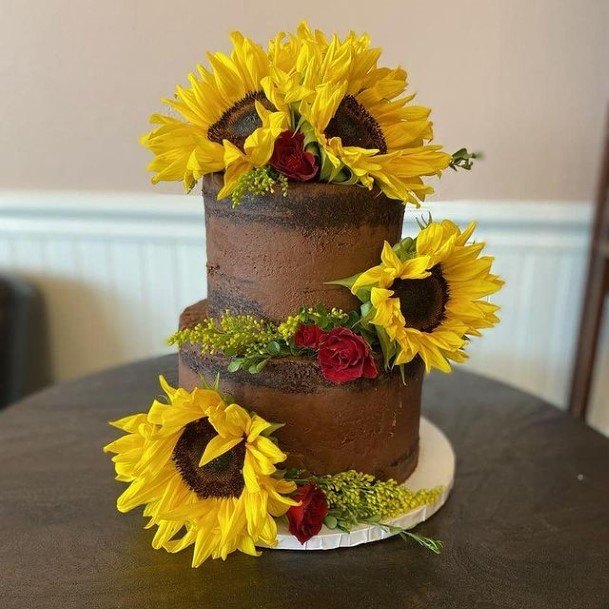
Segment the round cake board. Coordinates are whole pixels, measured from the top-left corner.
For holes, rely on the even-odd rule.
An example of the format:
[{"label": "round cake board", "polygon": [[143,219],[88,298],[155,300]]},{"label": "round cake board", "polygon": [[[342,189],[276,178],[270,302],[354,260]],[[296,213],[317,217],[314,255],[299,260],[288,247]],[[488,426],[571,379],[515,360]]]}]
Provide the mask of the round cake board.
[{"label": "round cake board", "polygon": [[[449,441],[439,428],[423,417],[420,423],[420,447],[419,460],[416,470],[403,485],[413,491],[425,488],[430,489],[440,486],[444,489],[434,504],[420,507],[387,521],[386,523],[408,529],[412,528],[429,518],[441,508],[447,500],[453,484],[455,469],[455,454]],[[288,531],[286,522],[279,522],[278,527],[278,544],[271,549],[290,550],[328,550],[344,547],[349,547],[381,540],[396,535],[378,526],[361,525],[352,529],[350,533],[329,529],[323,526],[319,534],[302,544]]]}]

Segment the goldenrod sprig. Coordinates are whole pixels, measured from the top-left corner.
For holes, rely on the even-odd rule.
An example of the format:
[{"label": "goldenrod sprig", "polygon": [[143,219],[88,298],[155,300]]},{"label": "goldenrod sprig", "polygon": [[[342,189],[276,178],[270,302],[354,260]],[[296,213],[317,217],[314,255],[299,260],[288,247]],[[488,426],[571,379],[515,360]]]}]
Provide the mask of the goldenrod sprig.
[{"label": "goldenrod sprig", "polygon": [[227,310],[218,320],[208,317],[193,327],[177,331],[168,340],[169,344],[180,346],[187,344],[197,345],[203,355],[223,355],[230,360],[227,367],[228,371],[247,370],[251,373],[259,373],[271,358],[305,354],[306,350],[297,348],[292,339],[301,324],[316,324],[324,331],[341,326],[355,327],[360,319],[358,312],[348,314],[337,308],[327,309],[321,305],[313,308],[303,307],[296,315],[290,316],[283,322],[278,325],[254,316],[242,314],[234,315]]},{"label": "goldenrod sprig", "polygon": [[444,488],[423,489],[413,492],[392,479],[386,481],[378,480],[374,476],[351,470],[332,475],[320,476],[308,476],[297,470],[287,470],[284,476],[300,485],[313,481],[324,493],[330,510],[323,523],[330,529],[337,529],[348,532],[357,525],[368,524],[380,527],[405,539],[412,539],[435,553],[439,553],[442,546],[442,542],[413,533],[404,528],[384,522],[425,505],[433,505],[438,499]]},{"label": "goldenrod sprig", "polygon": [[249,194],[254,195],[261,195],[273,193],[278,186],[281,190],[284,196],[287,196],[288,184],[287,178],[268,165],[261,167],[252,169],[246,173],[242,174],[238,180],[236,186],[231,195],[232,207],[235,208],[240,204],[243,197]]}]

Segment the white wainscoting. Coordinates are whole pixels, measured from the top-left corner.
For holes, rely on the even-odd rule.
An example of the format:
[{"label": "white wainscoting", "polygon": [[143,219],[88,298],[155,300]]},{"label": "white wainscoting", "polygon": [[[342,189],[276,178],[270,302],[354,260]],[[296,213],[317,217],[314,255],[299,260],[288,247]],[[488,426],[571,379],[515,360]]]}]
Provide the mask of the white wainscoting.
[{"label": "white wainscoting", "polygon": [[[166,352],[165,338],[174,330],[180,310],[205,295],[205,253],[203,211],[199,196],[115,193],[0,191],[0,270],[29,278],[41,288],[48,306],[55,376],[61,380],[127,361]],[[502,324],[471,344],[469,368],[523,388],[563,408],[566,402],[586,264],[591,205],[581,202],[493,201],[436,202],[428,207],[434,218],[450,218],[461,224],[478,218],[478,239],[488,241],[488,251],[496,256],[496,269],[506,280],[506,288],[493,299],[502,306]],[[603,400],[602,376],[598,374],[593,423],[609,434],[609,402]],[[405,233],[415,231],[415,217],[423,212],[408,211]],[[607,363],[609,348],[600,359]],[[604,344],[609,341],[609,332],[604,332]]]}]

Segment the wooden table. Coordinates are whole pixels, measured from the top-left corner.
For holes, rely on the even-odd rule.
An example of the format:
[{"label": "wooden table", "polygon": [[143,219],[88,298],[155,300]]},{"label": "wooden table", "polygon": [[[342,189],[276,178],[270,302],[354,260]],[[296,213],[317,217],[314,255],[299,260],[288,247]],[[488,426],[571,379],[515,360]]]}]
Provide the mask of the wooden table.
[{"label": "wooden table", "polygon": [[174,383],[177,375],[175,355],[129,365],[51,388],[0,412],[0,608],[200,609],[261,607],[266,609],[359,608],[518,608],[609,608],[609,440],[538,399],[497,382],[461,372],[428,378],[424,392],[425,414],[445,431],[457,453],[457,479],[451,498],[438,514],[418,528],[421,533],[444,540],[446,546],[440,557],[396,538],[351,549],[317,552],[265,551],[260,559],[233,553],[226,562],[210,561],[197,570],[190,569],[191,550],[174,555],[151,549],[152,532],[143,530],[141,511],[121,516],[114,507],[122,485],[114,481],[111,460],[100,448],[118,434],[105,421],[146,409],[158,391],[156,376],[161,371]]}]

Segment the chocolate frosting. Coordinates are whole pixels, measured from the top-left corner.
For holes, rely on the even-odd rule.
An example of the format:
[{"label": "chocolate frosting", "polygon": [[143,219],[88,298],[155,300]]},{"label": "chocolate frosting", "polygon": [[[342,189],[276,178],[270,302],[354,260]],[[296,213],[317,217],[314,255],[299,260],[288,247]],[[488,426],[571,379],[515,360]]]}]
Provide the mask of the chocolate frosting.
[{"label": "chocolate frosting", "polygon": [[286,197],[279,188],[275,193],[253,197],[245,197],[237,208],[233,209],[229,199],[217,201],[217,194],[222,185],[222,175],[212,174],[203,178],[207,244],[208,299],[210,315],[216,317],[227,310],[237,313],[250,313],[280,322],[304,305],[313,306],[320,304],[349,311],[358,308],[358,300],[346,289],[326,282],[351,276],[378,264],[384,240],[394,244],[400,237],[404,211],[402,204],[378,192],[359,187],[320,183],[306,183],[290,182]]},{"label": "chocolate frosting", "polygon": [[[417,359],[406,367],[404,384],[398,371],[386,372],[378,361],[379,375],[376,379],[362,379],[339,385],[332,384],[324,378],[315,358],[291,357],[271,359],[262,372],[253,375],[245,371],[230,373],[226,371],[227,360],[222,356],[203,356],[195,345],[181,347],[179,359],[179,385],[189,390],[201,384],[201,377],[211,383],[220,374],[220,388],[245,407],[256,412],[268,420],[286,424],[277,433],[281,448],[289,454],[287,466],[306,469],[317,474],[329,474],[354,469],[385,479],[405,480],[417,466],[421,391],[424,372],[422,362]],[[181,316],[182,327],[191,326],[205,315],[205,303],[201,302],[188,308]]]},{"label": "chocolate frosting", "polygon": [[[208,299],[185,309],[180,320],[180,328],[191,327],[207,316],[217,318],[228,309],[234,313],[249,313],[279,323],[305,306],[321,305],[352,311],[360,305],[346,288],[325,282],[351,276],[378,264],[384,241],[394,243],[400,238],[404,211],[401,203],[360,187],[317,183],[290,182],[286,197],[280,190],[264,196],[245,197],[235,210],[228,199],[217,201],[217,194],[222,185],[222,175],[211,175],[203,177],[207,243]],[[270,421],[285,424],[277,433],[281,448],[288,453],[287,466],[305,469],[316,474],[330,474],[353,469],[384,479],[405,480],[415,469],[418,457],[420,406],[424,367],[418,358],[406,367],[404,383],[398,371],[386,372],[378,355],[379,377],[335,385],[325,379],[315,358],[300,357],[273,358],[258,375],[242,371],[228,373],[224,356],[203,356],[198,345],[182,346],[179,356],[179,385],[189,390],[220,375],[220,390]]]}]

